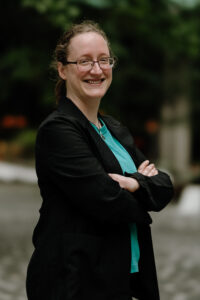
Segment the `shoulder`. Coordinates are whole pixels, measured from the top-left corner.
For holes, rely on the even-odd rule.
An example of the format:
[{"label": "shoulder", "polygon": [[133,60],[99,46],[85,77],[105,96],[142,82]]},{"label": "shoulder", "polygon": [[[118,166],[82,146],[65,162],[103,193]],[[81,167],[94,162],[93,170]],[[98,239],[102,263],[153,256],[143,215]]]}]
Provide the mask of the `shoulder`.
[{"label": "shoulder", "polygon": [[38,133],[44,130],[61,130],[65,128],[75,128],[84,127],[84,124],[81,124],[78,119],[73,116],[60,112],[56,110],[55,110],[43,120],[38,129]]},{"label": "shoulder", "polygon": [[88,127],[91,126],[88,120],[84,117],[80,117],[75,114],[65,111],[61,111],[57,109],[47,116],[44,120],[40,125],[38,129],[36,141],[36,148],[42,150],[40,149],[44,149],[50,152],[59,149],[65,149],[70,147],[72,150],[73,146],[79,148],[80,146],[88,142]]}]

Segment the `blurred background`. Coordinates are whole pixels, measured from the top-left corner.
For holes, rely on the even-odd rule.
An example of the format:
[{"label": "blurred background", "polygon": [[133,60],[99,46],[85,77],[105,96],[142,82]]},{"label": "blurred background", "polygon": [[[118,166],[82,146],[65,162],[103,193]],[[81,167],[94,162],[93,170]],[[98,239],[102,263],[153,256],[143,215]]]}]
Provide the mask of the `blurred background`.
[{"label": "blurred background", "polygon": [[32,252],[31,235],[38,218],[41,200],[37,186],[34,168],[34,146],[37,129],[42,120],[55,108],[54,86],[57,78],[50,68],[54,49],[61,34],[73,23],[88,19],[98,22],[108,35],[114,53],[118,58],[112,85],[102,102],[101,110],[107,114],[111,114],[129,128],[138,147],[161,169],[166,171],[170,174],[175,186],[175,195],[173,201],[162,213],[152,214],[154,221],[152,226],[155,252],[162,300],[200,300],[199,278],[200,274],[199,243],[200,221],[200,91],[200,0],[56,0],[1,0],[0,21],[1,30],[0,41],[0,76],[1,80],[0,99],[0,237],[0,300],[25,300],[25,277],[27,265]]}]

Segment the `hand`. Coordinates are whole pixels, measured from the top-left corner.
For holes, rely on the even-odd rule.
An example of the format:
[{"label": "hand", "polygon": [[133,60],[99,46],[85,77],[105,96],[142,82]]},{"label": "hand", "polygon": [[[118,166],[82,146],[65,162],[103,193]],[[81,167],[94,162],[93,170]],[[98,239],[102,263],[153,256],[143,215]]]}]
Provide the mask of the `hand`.
[{"label": "hand", "polygon": [[139,189],[140,186],[137,180],[133,178],[129,177],[127,177],[117,174],[108,174],[111,178],[119,183],[120,187],[125,189],[129,191],[130,192],[134,192],[138,189]]},{"label": "hand", "polygon": [[149,164],[149,162],[150,161],[146,160],[139,166],[138,171],[138,172],[146,176],[150,177],[158,174],[158,173],[157,169],[156,169],[154,164]]}]

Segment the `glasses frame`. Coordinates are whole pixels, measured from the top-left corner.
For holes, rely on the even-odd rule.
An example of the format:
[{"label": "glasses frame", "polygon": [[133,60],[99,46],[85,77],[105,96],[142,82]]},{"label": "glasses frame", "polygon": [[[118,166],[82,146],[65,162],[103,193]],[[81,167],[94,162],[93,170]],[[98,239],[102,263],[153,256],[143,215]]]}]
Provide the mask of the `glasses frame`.
[{"label": "glasses frame", "polygon": [[[109,63],[108,67],[102,68],[101,63],[100,65],[101,59],[95,61],[93,60],[89,60],[88,58],[88,60],[91,64],[90,66],[85,66],[86,70],[87,68],[88,67],[88,70],[86,71],[90,71],[93,68],[95,63],[98,63],[99,68],[102,70],[107,70],[111,69],[115,66],[116,60],[116,58],[114,57],[107,57],[105,58],[111,60],[114,62],[110,65]],[[76,60],[78,61],[66,61],[66,64],[76,64],[78,69],[81,67],[85,68],[84,67],[84,66],[80,65],[82,64],[79,64],[81,60]]]}]

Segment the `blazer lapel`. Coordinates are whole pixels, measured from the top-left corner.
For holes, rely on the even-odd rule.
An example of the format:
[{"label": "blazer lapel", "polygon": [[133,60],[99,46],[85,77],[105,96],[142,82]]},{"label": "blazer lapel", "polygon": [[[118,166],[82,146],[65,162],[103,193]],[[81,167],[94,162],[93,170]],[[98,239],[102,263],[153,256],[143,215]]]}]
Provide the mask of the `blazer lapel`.
[{"label": "blazer lapel", "polygon": [[[60,100],[58,107],[58,111],[62,113],[66,114],[70,117],[75,118],[78,123],[85,129],[89,138],[91,142],[91,146],[96,148],[95,149],[95,153],[97,153],[97,157],[101,162],[104,168],[107,173],[112,173],[123,174],[121,167],[118,161],[115,156],[107,145],[96,131],[92,126],[89,121],[73,102],[69,99],[65,97]],[[101,116],[103,120],[104,120],[104,116]],[[107,123],[107,121],[104,122]]]},{"label": "blazer lapel", "polygon": [[112,134],[122,145],[128,152],[132,158],[136,165],[138,165],[138,163],[136,157],[134,141],[132,136],[130,132],[126,127],[121,125],[118,121],[109,116],[101,116],[101,117],[106,124],[108,128]]},{"label": "blazer lapel", "polygon": [[88,132],[96,148],[96,152],[100,155],[98,155],[105,170],[109,173],[123,174],[123,172],[119,163],[112,151],[110,149],[100,136],[92,126],[90,123],[89,123],[87,127]]}]

